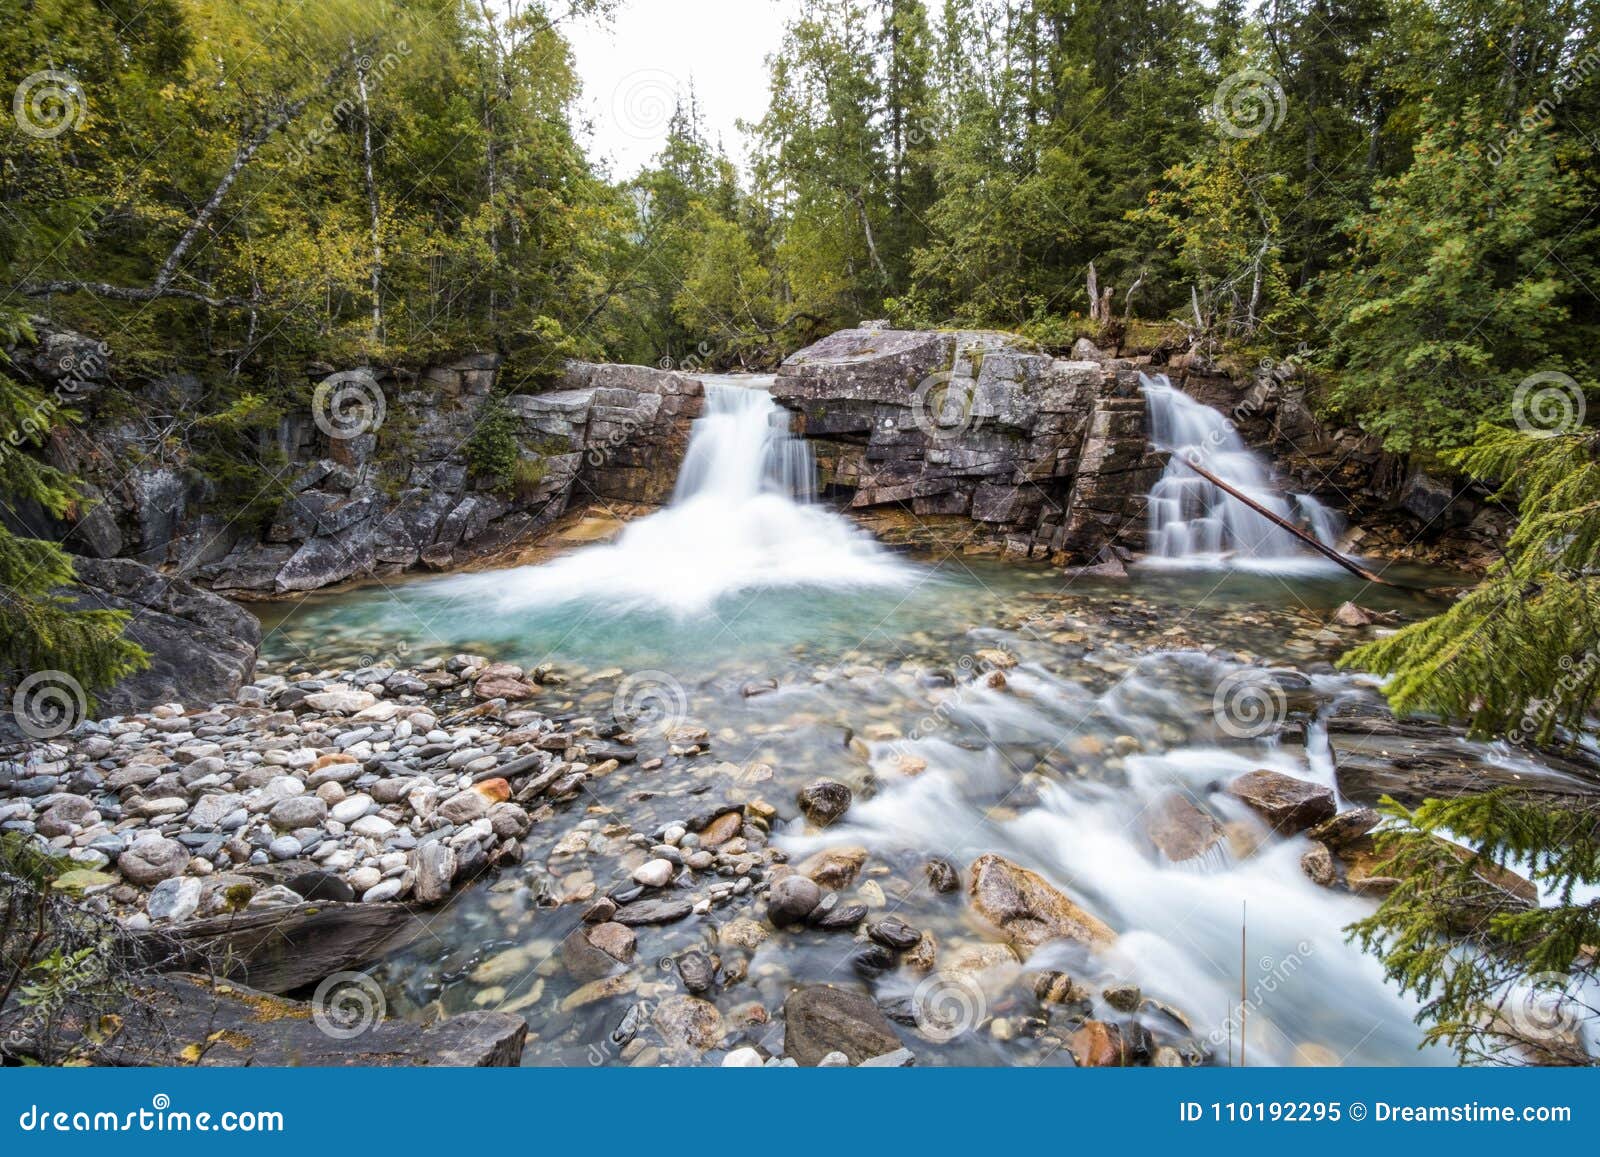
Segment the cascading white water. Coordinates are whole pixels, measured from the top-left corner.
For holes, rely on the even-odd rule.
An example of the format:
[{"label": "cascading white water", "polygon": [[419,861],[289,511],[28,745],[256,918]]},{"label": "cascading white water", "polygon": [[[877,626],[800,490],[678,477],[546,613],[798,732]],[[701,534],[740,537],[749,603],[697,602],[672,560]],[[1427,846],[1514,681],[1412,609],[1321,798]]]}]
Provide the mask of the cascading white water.
[{"label": "cascading white water", "polygon": [[1264,458],[1249,449],[1227,417],[1176,389],[1165,376],[1141,377],[1149,413],[1151,442],[1172,457],[1149,497],[1150,557],[1155,560],[1200,565],[1229,565],[1247,569],[1320,568],[1333,565],[1314,555],[1291,534],[1190,469],[1180,458],[1196,461],[1274,514],[1303,527],[1326,545],[1334,546],[1343,529],[1341,517],[1310,496],[1284,493]]},{"label": "cascading white water", "polygon": [[852,587],[891,587],[913,583],[920,571],[891,555],[838,514],[813,504],[815,467],[809,445],[789,433],[788,414],[767,393],[772,379],[706,377],[704,414],[695,421],[671,505],[626,527],[614,544],[592,547],[543,565],[449,580],[435,588],[450,597],[475,596],[506,612],[585,601],[607,614],[660,609],[681,615],[704,611],[724,595],[745,590],[816,586],[836,593]]},{"label": "cascading white water", "polygon": [[[820,835],[795,824],[777,837],[796,860],[828,846],[859,845],[888,863],[907,849],[960,864],[994,851],[1036,870],[1119,932],[1117,943],[1088,954],[1060,940],[1034,951],[1026,968],[1062,968],[1094,989],[1119,979],[1182,1009],[1220,1064],[1239,1037],[1240,936],[1246,924],[1249,1057],[1257,1064],[1385,1063],[1400,1055],[1428,1065],[1449,1062],[1443,1050],[1414,1053],[1416,1004],[1388,986],[1378,960],[1347,940],[1343,929],[1372,910],[1370,901],[1313,884],[1298,863],[1309,844],[1301,837],[1277,841],[1222,784],[1261,767],[1333,788],[1333,767],[1321,751],[1284,749],[1266,739],[1244,748],[1167,744],[1173,723],[1205,709],[1193,696],[1241,668],[1197,652],[1151,654],[1103,694],[1030,662],[1008,670],[1001,689],[978,677],[957,687],[930,713],[927,734],[870,745],[878,790]],[[1177,794],[1229,827],[1229,837],[1187,862],[1170,863],[1146,834],[1164,799]],[[1132,750],[1119,777],[1052,778],[1032,790],[1010,752],[1053,751],[1088,740],[1109,754],[1116,736]],[[1342,677],[1328,676],[1322,685],[1329,693],[1346,685]],[[908,756],[921,771],[903,773]]]}]

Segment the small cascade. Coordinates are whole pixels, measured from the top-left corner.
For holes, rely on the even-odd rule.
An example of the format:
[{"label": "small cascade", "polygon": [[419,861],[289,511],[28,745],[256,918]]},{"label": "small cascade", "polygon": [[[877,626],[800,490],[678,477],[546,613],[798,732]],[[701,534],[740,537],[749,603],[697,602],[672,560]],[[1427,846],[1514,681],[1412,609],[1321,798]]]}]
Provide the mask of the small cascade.
[{"label": "small cascade", "polygon": [[894,557],[841,516],[815,503],[815,465],[809,445],[789,432],[789,414],[769,397],[770,378],[706,378],[703,414],[695,421],[670,506],[628,525],[613,544],[590,547],[543,565],[447,580],[433,588],[450,598],[479,597],[504,614],[580,604],[602,616],[661,611],[682,615],[709,611],[723,595],[756,590],[816,587],[838,596],[853,588],[903,586],[915,581],[920,570]]},{"label": "small cascade", "polygon": [[772,380],[763,376],[745,379],[708,377],[702,380],[705,387],[705,410],[695,424],[674,491],[673,506],[688,502],[701,495],[721,495],[735,500],[765,493],[781,495],[803,504],[815,501],[815,463],[810,444],[788,432],[789,413],[773,403],[767,392]]},{"label": "small cascade", "polygon": [[1284,565],[1322,568],[1326,563],[1308,552],[1295,536],[1190,469],[1181,459],[1196,461],[1274,514],[1302,527],[1327,546],[1334,546],[1344,529],[1341,517],[1309,495],[1284,493],[1266,460],[1247,447],[1225,415],[1177,390],[1165,376],[1140,377],[1148,405],[1151,442],[1172,457],[1149,497],[1150,536],[1149,554],[1152,559],[1194,565],[1226,565],[1249,569],[1281,569]]}]

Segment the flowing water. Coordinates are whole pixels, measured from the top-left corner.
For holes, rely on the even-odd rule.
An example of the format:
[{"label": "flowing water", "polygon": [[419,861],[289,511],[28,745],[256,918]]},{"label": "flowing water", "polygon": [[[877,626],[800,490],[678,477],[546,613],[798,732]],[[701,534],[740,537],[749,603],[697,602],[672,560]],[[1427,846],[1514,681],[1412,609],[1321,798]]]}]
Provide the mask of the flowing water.
[{"label": "flowing water", "polygon": [[813,504],[815,467],[808,444],[790,435],[787,415],[762,388],[767,379],[740,386],[713,379],[706,381],[704,414],[695,424],[671,506],[626,528],[615,544],[580,552],[542,566],[442,580],[436,590],[445,597],[471,600],[501,616],[599,607],[606,614],[666,611],[680,616],[707,613],[718,600],[756,589],[819,587],[846,597],[861,589],[906,587],[915,573],[846,521]]},{"label": "flowing water", "polygon": [[1311,552],[1290,533],[1188,467],[1185,462],[1193,460],[1277,516],[1308,531],[1327,546],[1335,546],[1343,528],[1340,517],[1309,495],[1286,493],[1275,478],[1267,460],[1247,447],[1229,418],[1174,388],[1164,375],[1153,378],[1140,375],[1147,402],[1152,443],[1172,456],[1150,496],[1150,556],[1155,562],[1213,567],[1222,563],[1246,569],[1315,571],[1335,565]]},{"label": "flowing water", "polygon": [[[1189,1020],[1197,1047],[1222,1064],[1236,1046],[1242,980],[1251,1063],[1408,1063],[1450,1059],[1433,1050],[1419,1054],[1413,1006],[1384,983],[1376,961],[1346,942],[1344,928],[1372,904],[1313,885],[1298,867],[1305,840],[1276,838],[1220,788],[1239,773],[1264,767],[1333,785],[1319,714],[1343,697],[1373,694],[1328,665],[1357,636],[1329,627],[1330,611],[1351,596],[1401,622],[1437,609],[1423,594],[1366,588],[1343,573],[1141,572],[1130,580],[1070,578],[1048,568],[957,556],[932,561],[887,553],[838,514],[809,502],[811,463],[763,389],[712,381],[672,506],[628,526],[613,544],[588,547],[543,566],[373,588],[272,608],[264,657],[281,674],[402,655],[405,663],[469,650],[526,666],[550,663],[565,679],[532,704],[568,726],[610,725],[623,689],[642,674],[670,689],[680,718],[710,731],[709,752],[675,755],[665,736],[641,735],[639,759],[589,783],[584,796],[533,826],[522,865],[466,892],[430,921],[429,934],[380,969],[393,1013],[507,1007],[530,1021],[529,1063],[628,1063],[609,1036],[635,1002],[675,990],[669,960],[689,947],[721,954],[725,983],[709,995],[749,1043],[781,1044],[783,997],[799,980],[867,986],[887,1008],[912,1004],[928,981],[907,969],[861,978],[850,932],[779,932],[751,951],[718,946],[715,928],[763,912],[752,896],[665,927],[639,928],[638,982],[614,999],[573,1005],[556,949],[586,907],[559,897],[621,885],[645,854],[622,833],[651,833],[723,802],[766,801],[778,810],[771,839],[794,858],[844,844],[868,848],[867,866],[846,897],[935,934],[941,966],[993,943],[960,892],[935,892],[924,867],[934,856],[960,867],[991,851],[1035,870],[1119,932],[1115,945],[1091,955],[1048,946],[1029,965],[1060,967],[1094,989],[1130,981]],[[1061,1028],[1027,995],[1014,966],[999,965],[956,984],[956,996],[983,1004],[975,1030],[944,1040],[906,1031],[923,1063],[1062,1064]],[[1262,663],[1297,667],[1302,728],[1252,737],[1219,708],[1221,690]],[[1200,804],[1225,826],[1228,838],[1198,858],[1171,864],[1150,842],[1148,816],[1175,791]],[[1279,549],[1263,527],[1173,485],[1164,493],[1188,518],[1190,541],[1230,551]],[[849,783],[857,800],[839,824],[819,834],[797,814],[796,790],[819,775]],[[1169,445],[1204,434],[1190,402],[1152,383],[1152,414]],[[476,970],[511,947],[532,963],[509,985]],[[1247,481],[1245,460],[1228,459],[1229,477]],[[1255,474],[1251,492],[1271,496],[1270,479]]]}]

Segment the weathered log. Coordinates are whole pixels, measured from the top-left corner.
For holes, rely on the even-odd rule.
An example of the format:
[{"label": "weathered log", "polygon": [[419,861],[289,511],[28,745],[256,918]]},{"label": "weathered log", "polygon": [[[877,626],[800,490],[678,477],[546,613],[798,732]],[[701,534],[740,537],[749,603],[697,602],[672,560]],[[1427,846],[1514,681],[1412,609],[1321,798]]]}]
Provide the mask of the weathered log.
[{"label": "weathered log", "polygon": [[[137,984],[125,1011],[111,1014],[63,1012],[51,1027],[50,1047],[104,1066],[387,1066],[504,1067],[519,1064],[528,1026],[521,1018],[507,1013],[471,1012],[447,1018],[427,1027],[371,1015],[346,1023],[322,1014],[310,1003],[290,1000],[231,982],[214,982],[203,976],[178,972]],[[13,1009],[0,1018],[0,1049],[12,1058],[30,1058],[41,1047],[23,1010]]]},{"label": "weathered log", "polygon": [[418,926],[408,906],[396,903],[327,903],[319,902],[251,910],[193,921],[147,934],[149,961],[171,961],[170,967],[212,970],[266,992],[288,993],[315,983],[333,973],[365,965],[413,937]]}]

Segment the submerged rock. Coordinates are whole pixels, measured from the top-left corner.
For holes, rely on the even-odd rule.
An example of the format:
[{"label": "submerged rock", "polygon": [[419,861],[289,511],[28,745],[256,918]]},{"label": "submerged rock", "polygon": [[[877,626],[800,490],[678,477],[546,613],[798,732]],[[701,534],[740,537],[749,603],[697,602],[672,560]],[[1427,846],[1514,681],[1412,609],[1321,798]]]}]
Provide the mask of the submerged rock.
[{"label": "submerged rock", "polygon": [[1177,790],[1163,795],[1145,814],[1146,833],[1159,851],[1171,862],[1180,862],[1200,857],[1223,840],[1223,829],[1216,819]]},{"label": "submerged rock", "polygon": [[724,1033],[721,1015],[715,1005],[693,996],[677,994],[664,998],[657,1007],[652,1017],[652,1022],[669,1047],[688,1047],[700,1053],[716,1047]]},{"label": "submerged rock", "polygon": [[1118,1067],[1128,1064],[1124,1040],[1117,1025],[1092,1020],[1086,1022],[1068,1038],[1068,1048],[1079,1067]]},{"label": "submerged rock", "polygon": [[801,810],[812,823],[819,827],[826,827],[845,814],[852,802],[853,797],[849,786],[834,780],[818,779],[804,786],[797,795]]},{"label": "submerged rock", "polygon": [[836,889],[846,888],[854,882],[868,857],[867,849],[860,847],[833,847],[817,852],[796,866],[797,873],[825,887]]}]

